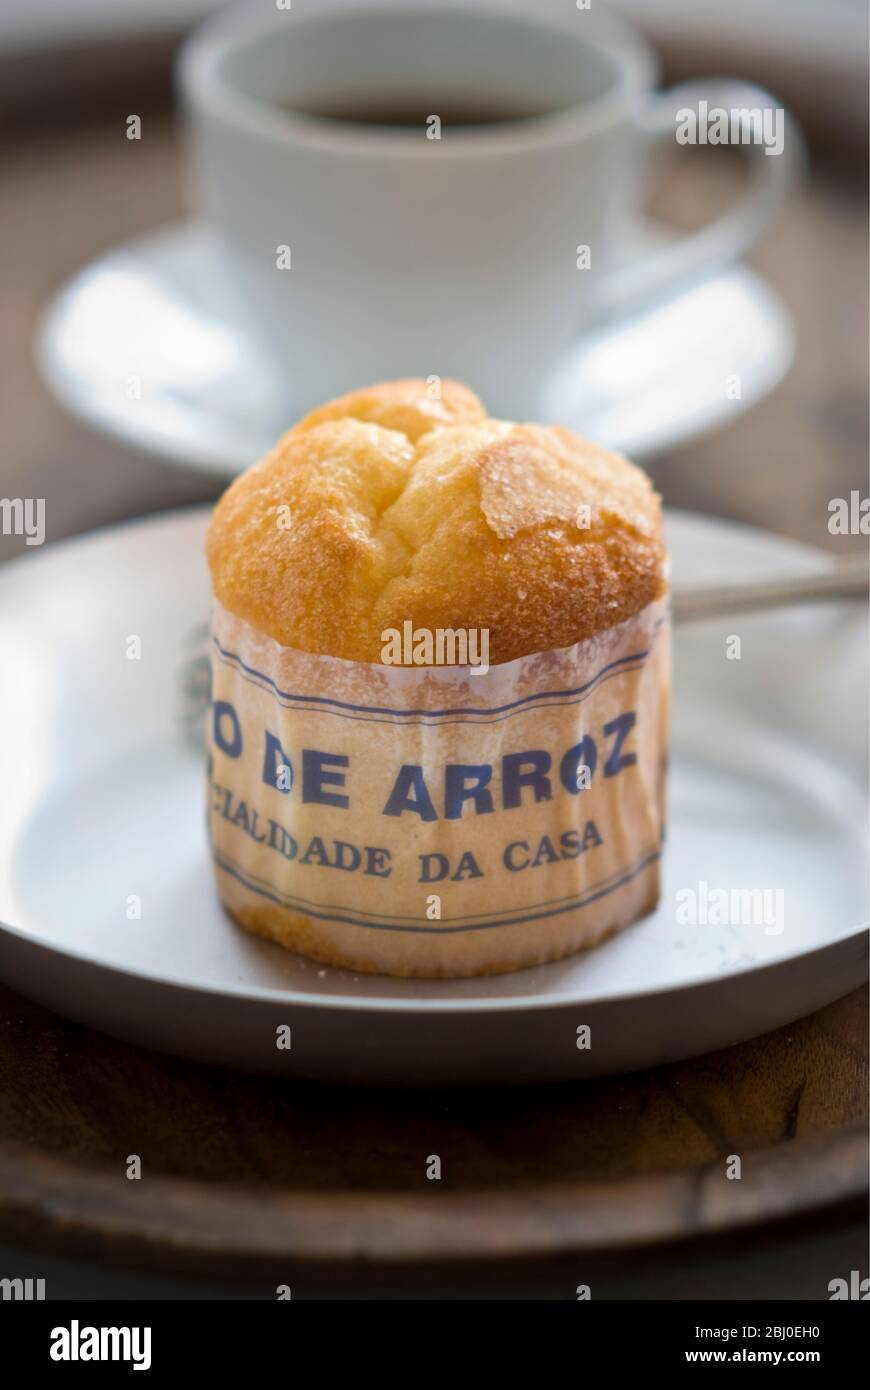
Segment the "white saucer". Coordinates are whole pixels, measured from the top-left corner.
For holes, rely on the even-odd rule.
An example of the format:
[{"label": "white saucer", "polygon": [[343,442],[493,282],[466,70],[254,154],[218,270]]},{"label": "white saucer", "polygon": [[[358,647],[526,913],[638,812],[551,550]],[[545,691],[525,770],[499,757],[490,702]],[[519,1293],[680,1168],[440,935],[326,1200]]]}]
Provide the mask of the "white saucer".
[{"label": "white saucer", "polygon": [[[215,292],[226,276],[209,232],[199,224],[176,225],[115,250],[80,271],[48,308],[37,333],[37,359],[46,383],[70,411],[125,443],[188,468],[230,476],[260,457],[291,422],[286,382],[232,318],[215,307]],[[561,366],[545,392],[539,416],[571,426],[639,460],[731,423],[768,393],[784,375],[793,357],[793,334],[788,315],[772,291],[751,270],[737,266],[635,317],[607,325],[582,340]],[[661,233],[646,231],[637,254],[660,242]],[[730,398],[728,380],[740,376],[741,399]],[[141,382],[141,398],[131,394],[131,378]]]},{"label": "white saucer", "polygon": [[[145,1046],[241,1068],[354,1082],[422,1083],[551,1080],[632,1069],[706,1052],[786,1023],[848,992],[866,977],[866,756],[867,632],[863,613],[844,604],[677,628],[673,755],[663,897],[658,911],[591,952],[548,966],[475,981],[403,981],[327,969],[244,934],[222,913],[213,885],[205,837],[205,776],[196,697],[190,691],[191,661],[204,661],[208,588],[201,548],[207,514],[198,509],[113,529],[25,556],[0,570],[0,655],[9,677],[0,691],[0,922],[0,975],[13,987],[62,1013]],[[675,582],[825,567],[827,557],[777,537],[678,513],[669,522]],[[712,889],[784,890],[784,931],[769,935],[762,926],[678,925],[675,895],[704,882]],[[274,1047],[279,1024],[292,1027],[292,1051]],[[130,634],[142,638],[142,660],[125,659]],[[724,655],[729,633],[742,638],[741,660]],[[592,1028],[591,1050],[575,1046],[580,1023]],[[131,894],[142,898],[141,921],[126,917]]]}]

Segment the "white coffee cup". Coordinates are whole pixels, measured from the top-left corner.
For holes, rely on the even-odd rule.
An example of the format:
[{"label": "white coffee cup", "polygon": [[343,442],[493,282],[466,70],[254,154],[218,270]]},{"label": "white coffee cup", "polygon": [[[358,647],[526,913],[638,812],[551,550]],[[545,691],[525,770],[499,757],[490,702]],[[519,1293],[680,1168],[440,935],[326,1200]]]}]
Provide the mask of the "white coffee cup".
[{"label": "white coffee cup", "polygon": [[[626,242],[637,221],[650,154],[663,145],[678,149],[676,112],[703,102],[728,110],[770,108],[774,100],[759,88],[723,79],[700,80],[655,96],[656,61],[644,42],[622,25],[563,0],[293,0],[289,8],[233,12],[206,23],[186,44],[179,64],[187,118],[196,208],[213,224],[226,251],[226,286],[286,381],[288,417],[355,386],[394,376],[459,377],[478,390],[493,414],[533,416],[546,378],[586,323],[697,277],[746,251],[774,217],[792,176],[795,134],[789,129],[781,153],[770,158],[761,144],[746,145],[751,175],[737,203],[716,221],[626,266]],[[311,114],[355,106],[371,112],[413,99],[442,121],[424,120],[412,128]],[[520,118],[452,126],[449,111],[472,101]]]}]

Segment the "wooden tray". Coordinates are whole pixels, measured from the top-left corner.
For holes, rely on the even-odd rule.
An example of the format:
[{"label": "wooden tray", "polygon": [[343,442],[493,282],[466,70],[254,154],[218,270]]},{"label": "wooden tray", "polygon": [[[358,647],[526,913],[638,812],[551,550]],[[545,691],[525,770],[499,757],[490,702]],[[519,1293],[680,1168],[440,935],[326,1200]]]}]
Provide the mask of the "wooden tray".
[{"label": "wooden tray", "polygon": [[[301,1085],[228,1073],[138,1050],[61,1019],[4,989],[0,994],[0,1239],[19,1247],[186,1277],[242,1283],[311,1277],[350,1289],[360,1271],[499,1265],[643,1251],[801,1218],[858,1203],[867,1187],[867,991],[859,991],[795,1025],[721,1053],[645,1073],[555,1087],[393,1092]],[[740,1181],[724,1176],[729,1154],[741,1159]],[[141,1158],[142,1180],[126,1178],[128,1156]],[[426,1179],[432,1155],[441,1159],[441,1181]]]}]

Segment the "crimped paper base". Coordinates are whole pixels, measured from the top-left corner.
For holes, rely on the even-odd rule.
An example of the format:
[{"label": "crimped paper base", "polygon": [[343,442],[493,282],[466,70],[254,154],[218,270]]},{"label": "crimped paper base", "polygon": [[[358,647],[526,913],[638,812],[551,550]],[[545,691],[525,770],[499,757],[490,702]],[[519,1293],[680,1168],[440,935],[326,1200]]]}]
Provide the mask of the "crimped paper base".
[{"label": "crimped paper base", "polygon": [[[313,960],[357,972],[407,977],[454,978],[504,973],[554,961],[595,945],[652,910],[658,902],[671,664],[667,603],[662,599],[626,622],[573,648],[538,653],[473,676],[464,668],[398,668],[347,662],[282,647],[216,604],[213,622],[213,695],[209,827],[217,881],[224,904],[241,927]],[[459,805],[449,806],[447,771],[458,768],[473,781],[489,771],[481,802],[461,784]],[[277,747],[292,784],[283,790],[265,775]],[[548,760],[543,782],[523,780],[534,758]],[[589,784],[579,788],[570,777],[587,759],[593,765]],[[396,789],[408,768],[422,780],[397,798]]]},{"label": "crimped paper base", "polygon": [[636,881],[636,889],[620,900],[618,912],[602,911],[594,921],[578,912],[550,921],[530,938],[527,925],[504,928],[495,948],[480,938],[464,942],[461,951],[447,939],[391,942],[388,951],[376,940],[361,943],[348,937],[342,928],[274,906],[231,906],[232,885],[221,885],[223,900],[234,919],[248,931],[317,962],[359,973],[387,975],[400,978],[457,978],[496,975],[557,961],[597,945],[655,909],[659,898],[660,884],[659,863],[656,859]]}]

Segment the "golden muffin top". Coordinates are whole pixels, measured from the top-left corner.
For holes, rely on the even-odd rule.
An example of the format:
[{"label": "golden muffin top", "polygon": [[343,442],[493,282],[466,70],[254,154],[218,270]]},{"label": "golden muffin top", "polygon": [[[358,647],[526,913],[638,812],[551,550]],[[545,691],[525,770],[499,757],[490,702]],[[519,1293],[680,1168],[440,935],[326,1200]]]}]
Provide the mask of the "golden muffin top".
[{"label": "golden muffin top", "polygon": [[224,607],[286,646],[363,662],[380,662],[384,632],[410,620],[415,629],[486,629],[491,664],[581,641],[632,616],[665,591],[665,558],[659,499],[644,473],[626,460],[562,428],[490,419],[477,396],[458,382],[407,379],[360,389],[318,408],[289,430],[265,458],[236,479],[215,507],[206,546],[216,597]]}]

